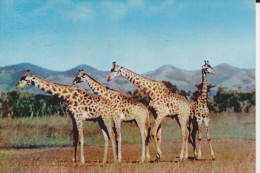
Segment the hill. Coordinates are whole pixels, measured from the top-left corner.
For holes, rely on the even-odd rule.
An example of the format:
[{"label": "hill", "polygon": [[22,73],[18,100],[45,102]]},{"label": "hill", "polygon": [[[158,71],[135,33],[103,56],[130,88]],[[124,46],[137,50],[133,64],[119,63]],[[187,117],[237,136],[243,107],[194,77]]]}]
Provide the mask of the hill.
[{"label": "hill", "polygon": [[[67,84],[71,84],[71,83],[77,74],[79,69],[83,69],[87,73],[93,77],[98,81],[106,85],[111,88],[122,90],[123,92],[132,91],[137,89],[134,85],[122,77],[120,77],[108,83],[107,79],[109,72],[99,70],[87,65],[83,64],[69,70],[60,72],[61,71],[54,71],[50,70],[28,63],[23,63],[21,64],[12,65],[10,66],[0,67],[0,91],[4,92],[7,91],[12,91],[15,85],[26,71],[28,69],[30,69],[32,74],[40,76],[48,80],[53,81],[60,83]],[[246,92],[251,92],[255,87],[255,69],[242,69],[226,64],[220,64],[220,65],[213,67],[218,75],[208,75],[208,83],[216,86],[213,90],[213,92],[217,90],[217,87],[222,86],[228,89],[236,89],[241,86],[241,91]],[[201,70],[189,71],[180,69],[175,67],[171,65],[165,65],[153,71],[141,74],[149,78],[160,81],[169,81],[173,84],[177,86],[178,89],[188,91],[195,91],[197,88],[193,85],[201,83]],[[44,93],[38,89],[34,87],[28,87],[26,90],[30,92],[37,93]],[[84,88],[89,89],[86,84],[80,84]]]},{"label": "hill", "polygon": [[[255,87],[255,69],[243,69],[237,68],[227,64],[221,64],[212,68],[216,71],[216,75],[207,74],[207,79],[208,83],[217,86],[211,90],[216,91],[219,86],[222,86],[226,88],[234,90],[241,86],[241,91],[246,92],[251,92]],[[144,74],[146,77],[151,78],[157,80],[164,80],[169,81],[173,84],[177,85],[178,89],[182,89],[186,91],[193,91],[197,89],[194,85],[201,83],[202,79],[201,74],[201,70],[191,71],[182,70],[170,65],[166,65],[154,71]]]}]

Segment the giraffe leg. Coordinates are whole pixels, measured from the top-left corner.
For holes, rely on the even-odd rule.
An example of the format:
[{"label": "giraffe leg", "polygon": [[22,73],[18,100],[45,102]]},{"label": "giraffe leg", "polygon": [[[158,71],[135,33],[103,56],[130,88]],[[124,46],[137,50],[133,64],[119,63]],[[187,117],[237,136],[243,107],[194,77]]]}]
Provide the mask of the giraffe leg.
[{"label": "giraffe leg", "polygon": [[73,162],[76,162],[77,146],[78,142],[78,131],[76,122],[74,118],[73,117],[72,115],[73,130],[73,140],[74,150],[73,159],[72,157]]},{"label": "giraffe leg", "polygon": [[186,143],[185,150],[185,159],[189,158],[188,157],[188,143],[189,133],[188,129],[189,121],[189,112],[188,112],[185,117],[185,122],[184,120],[185,128],[185,145]]},{"label": "giraffe leg", "polygon": [[188,130],[186,125],[184,124],[181,125],[182,142],[182,147],[180,155],[180,160],[183,160],[184,158],[188,158]]},{"label": "giraffe leg", "polygon": [[[145,128],[146,133],[146,137],[147,141],[146,139],[147,142],[145,144],[146,152],[146,156],[148,162],[150,159],[149,146],[149,139],[150,137],[148,133],[150,133],[148,129],[148,132]],[[148,138],[148,139],[147,140],[147,138]]]},{"label": "giraffe leg", "polygon": [[145,141],[147,136],[147,132],[145,128],[145,122],[143,122],[140,120],[136,120],[137,122],[137,124],[140,130],[142,143],[142,153],[141,162],[144,162],[145,160],[145,152],[146,146]]},{"label": "giraffe leg", "polygon": [[201,130],[202,118],[200,117],[197,118],[198,128],[198,148],[197,159],[201,159]]},{"label": "giraffe leg", "polygon": [[113,120],[111,119],[107,121],[105,121],[105,124],[107,128],[109,136],[111,141],[113,152],[114,161],[117,161],[117,155],[116,146],[116,142],[114,133],[113,128]]},{"label": "giraffe leg", "polygon": [[105,143],[104,146],[104,151],[103,162],[104,164],[107,160],[108,145],[109,139],[107,128],[106,128],[102,119],[100,119],[99,118],[98,123],[100,127],[101,128]]},{"label": "giraffe leg", "polygon": [[215,160],[214,152],[210,141],[211,141],[210,135],[209,132],[209,121],[208,117],[205,117],[204,119],[205,129],[206,127],[207,141],[208,141],[211,153],[212,159]]},{"label": "giraffe leg", "polygon": [[196,139],[196,134],[198,130],[198,127],[196,118],[194,117],[195,118],[191,119],[190,123],[192,123],[192,130],[190,131],[190,135],[191,143],[193,147],[194,155],[195,158],[197,158],[197,154]]},{"label": "giraffe leg", "polygon": [[102,129],[102,133],[104,138],[105,143],[104,150],[103,163],[106,163],[107,159],[108,145],[109,139],[107,134],[104,129]]},{"label": "giraffe leg", "polygon": [[115,125],[117,137],[118,147],[117,145],[118,155],[118,162],[121,162],[122,157],[121,154],[121,144],[122,140],[121,135],[121,119],[119,118],[118,117],[115,121]]},{"label": "giraffe leg", "polygon": [[84,156],[84,142],[83,127],[83,122],[81,121],[77,123],[78,125],[79,136],[79,140],[81,151],[81,163],[84,164],[85,163]]},{"label": "giraffe leg", "polygon": [[[159,114],[157,118],[155,121],[154,127],[153,127],[151,131],[151,135],[153,138],[157,149],[157,153],[156,155],[157,159],[160,159],[162,155],[162,153],[160,149],[160,140],[158,140],[157,136],[158,138],[157,132],[158,134],[158,127],[160,126],[162,119],[159,118]],[[159,134],[161,133],[160,131]]]},{"label": "giraffe leg", "polygon": [[186,144],[185,149],[185,159],[189,158],[188,157],[188,137],[189,133],[186,125],[185,141]]},{"label": "giraffe leg", "polygon": [[[188,129],[189,133],[189,138],[188,139],[191,144],[192,144],[192,145],[195,152],[194,145],[194,141],[192,137],[192,133],[193,129],[192,120],[193,120],[190,116]],[[191,127],[191,125],[192,125],[192,126]]]},{"label": "giraffe leg", "polygon": [[157,139],[159,147],[160,148],[161,148],[162,136],[162,131],[161,124],[160,124],[157,131]]}]

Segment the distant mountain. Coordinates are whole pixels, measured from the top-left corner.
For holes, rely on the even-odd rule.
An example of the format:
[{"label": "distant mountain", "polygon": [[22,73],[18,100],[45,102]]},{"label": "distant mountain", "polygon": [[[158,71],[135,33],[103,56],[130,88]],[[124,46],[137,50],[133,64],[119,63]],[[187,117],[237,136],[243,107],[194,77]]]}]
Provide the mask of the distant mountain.
[{"label": "distant mountain", "polygon": [[[251,92],[255,87],[255,69],[243,69],[237,68],[227,64],[222,64],[212,68],[216,71],[216,75],[207,74],[207,79],[208,83],[217,86],[211,90],[216,91],[219,86],[227,87],[225,88],[229,89],[233,89],[234,90],[239,88],[237,87],[241,87],[241,91],[246,92]],[[170,65],[165,65],[154,71],[144,74],[146,77],[151,78],[157,80],[163,80],[170,81],[171,83],[176,85],[178,89],[182,89],[186,91],[195,91],[197,88],[193,85],[201,83],[202,79],[201,70],[192,71],[182,70]]]},{"label": "distant mountain", "polygon": [[[49,70],[29,63],[22,63],[22,64],[0,67],[0,91],[11,91],[14,87],[21,77],[25,73],[27,69],[30,69],[32,74],[40,76],[48,80],[53,81],[60,83],[67,84],[71,84],[73,80],[77,74],[79,69],[82,69],[98,81],[106,85],[111,88],[122,90],[123,92],[132,91],[138,88],[122,77],[117,78],[108,83],[107,79],[109,72],[105,71],[101,71],[94,68],[90,66],[83,64],[69,70],[61,72]],[[217,74],[215,76],[208,74],[208,83],[217,86],[211,90],[215,92],[220,85],[229,89],[237,89],[239,86],[243,92],[251,92],[255,87],[255,69],[242,69],[231,66],[227,64],[222,64],[215,67],[214,68]],[[175,67],[171,65],[165,65],[153,71],[142,74],[144,76],[155,80],[162,81],[169,81],[173,84],[179,89],[187,91],[194,91],[198,89],[193,85],[201,83],[201,70],[189,71],[180,69]],[[28,87],[26,90],[30,92],[37,93],[44,93],[38,89],[34,87]],[[86,84],[81,84],[82,87],[90,91]]]}]

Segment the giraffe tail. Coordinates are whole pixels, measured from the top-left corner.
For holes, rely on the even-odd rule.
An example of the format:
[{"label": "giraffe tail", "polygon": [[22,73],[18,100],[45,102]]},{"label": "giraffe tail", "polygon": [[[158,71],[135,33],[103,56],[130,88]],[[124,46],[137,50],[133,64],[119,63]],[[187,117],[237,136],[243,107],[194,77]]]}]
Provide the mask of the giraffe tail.
[{"label": "giraffe tail", "polygon": [[188,131],[189,129],[189,136],[188,140],[189,138],[189,143],[194,144],[195,144],[196,136],[196,135],[198,128],[197,122],[195,117],[191,118],[193,117],[190,117],[189,122]]},{"label": "giraffe tail", "polygon": [[147,136],[145,141],[146,143],[147,146],[151,137],[151,129],[150,122],[149,118],[151,114],[152,116],[152,112],[148,110],[149,112],[147,118],[147,125],[148,127],[147,132]]},{"label": "giraffe tail", "polygon": [[146,145],[148,145],[151,137],[150,133],[151,135],[150,131],[151,133],[151,127],[148,127],[147,136],[145,141]]},{"label": "giraffe tail", "polygon": [[188,127],[189,135],[188,139],[189,143],[193,144],[191,143],[193,143],[192,136],[192,132],[193,128],[191,127],[192,125],[192,119],[193,118],[189,117],[189,123]]}]

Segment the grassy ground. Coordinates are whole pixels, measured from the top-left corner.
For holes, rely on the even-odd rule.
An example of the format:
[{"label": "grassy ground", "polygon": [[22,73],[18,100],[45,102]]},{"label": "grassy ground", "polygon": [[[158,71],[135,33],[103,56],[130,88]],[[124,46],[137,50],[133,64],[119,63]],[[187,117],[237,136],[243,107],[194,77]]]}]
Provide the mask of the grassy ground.
[{"label": "grassy ground", "polygon": [[[66,116],[65,117],[55,116],[47,116],[49,117],[31,118],[0,119],[0,148],[21,148],[44,147],[68,146],[72,145],[72,123],[70,117]],[[255,140],[256,136],[255,129],[255,113],[217,113],[215,114],[210,114],[210,133],[212,139],[246,139]],[[84,122],[84,128],[85,144],[90,145],[103,145],[103,138],[98,124],[93,122]],[[166,118],[163,122],[162,126],[163,132],[163,141],[176,141],[180,140],[180,129],[175,120],[176,119]],[[136,127],[135,123],[124,123],[123,121],[122,126],[123,144],[132,144],[141,142],[139,129]],[[154,120],[151,116],[150,120],[150,124],[153,125]],[[203,139],[205,139],[205,130],[202,128],[203,135]]]},{"label": "grassy ground", "polygon": [[[255,140],[256,136],[255,127],[255,113],[219,113],[210,115],[211,119],[210,124],[212,143],[216,157],[215,161],[211,160],[210,153],[205,135],[205,131],[203,128],[202,149],[202,159],[197,161],[193,157],[191,144],[189,147],[189,159],[184,161],[180,162],[178,157],[181,149],[180,130],[175,120],[168,118],[164,120],[162,125],[163,131],[163,139],[162,148],[163,156],[159,162],[154,161],[156,153],[155,145],[152,142],[150,146],[151,162],[140,163],[141,149],[141,143],[139,130],[134,123],[122,123],[122,132],[123,138],[122,153],[123,161],[119,164],[113,162],[111,144],[109,151],[108,163],[104,165],[101,163],[103,156],[103,139],[100,128],[97,123],[89,122],[84,122],[84,133],[85,139],[84,154],[86,163],[83,165],[79,163],[79,150],[77,163],[72,162],[72,156],[74,148],[72,146],[72,123],[70,117],[51,116],[47,117],[33,118],[0,119],[0,172],[35,172],[39,173],[52,172],[237,172],[255,172],[255,163],[256,147]],[[150,118],[152,126],[154,120]]]}]

